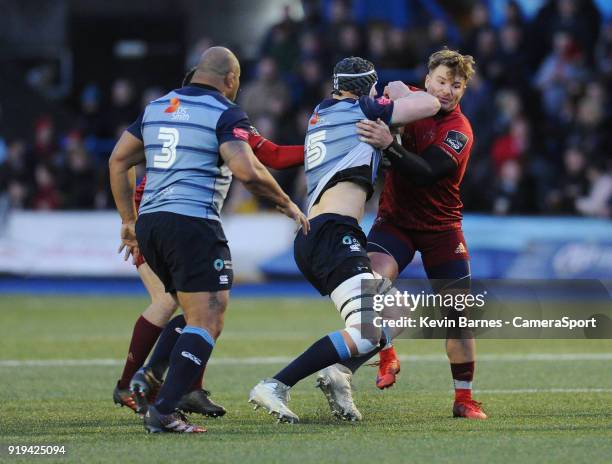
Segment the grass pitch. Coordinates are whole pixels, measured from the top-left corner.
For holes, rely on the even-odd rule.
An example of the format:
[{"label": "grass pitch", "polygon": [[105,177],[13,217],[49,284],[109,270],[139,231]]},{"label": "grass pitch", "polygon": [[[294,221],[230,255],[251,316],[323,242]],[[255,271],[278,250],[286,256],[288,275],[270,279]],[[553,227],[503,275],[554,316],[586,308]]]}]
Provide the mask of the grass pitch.
[{"label": "grass pitch", "polygon": [[[206,386],[229,411],[226,417],[214,420],[191,416],[194,422],[206,424],[210,432],[199,436],[147,435],[136,415],[126,408],[114,408],[111,397],[136,317],[148,303],[144,298],[30,297],[0,296],[0,462],[135,462],[280,463],[439,462],[535,462],[610,462],[612,458],[612,342],[570,340],[480,341],[475,387],[477,400],[483,401],[490,420],[479,422],[451,418],[452,395],[449,368],[443,356],[443,341],[398,341],[398,353],[412,358],[403,362],[401,378],[394,388],[380,393],[374,386],[375,370],[366,366],[356,375],[356,403],[364,414],[364,421],[355,425],[332,420],[322,394],[314,388],[312,377],[295,387],[290,405],[303,421],[298,425],[276,424],[268,415],[252,410],[246,401],[249,389],[262,377],[273,375],[284,362],[273,357],[294,357],[322,334],[339,327],[338,315],[325,299],[233,299],[226,320],[226,329],[215,350],[205,378]],[[19,457],[7,455],[8,444],[65,445],[66,455],[54,457]]]}]

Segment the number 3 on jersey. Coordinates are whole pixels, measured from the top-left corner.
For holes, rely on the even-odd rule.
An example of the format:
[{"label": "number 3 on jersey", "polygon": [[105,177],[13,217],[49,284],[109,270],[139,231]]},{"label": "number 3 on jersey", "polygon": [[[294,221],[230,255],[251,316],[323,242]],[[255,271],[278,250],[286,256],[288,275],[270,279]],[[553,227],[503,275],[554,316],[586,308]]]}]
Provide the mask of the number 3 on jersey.
[{"label": "number 3 on jersey", "polygon": [[322,163],[326,155],[326,147],[324,143],[326,136],[326,130],[320,130],[309,135],[306,141],[306,170],[314,168]]},{"label": "number 3 on jersey", "polygon": [[162,142],[161,153],[154,155],[153,164],[153,168],[158,168],[167,169],[173,165],[176,159],[176,149],[179,139],[178,129],[165,127],[160,127],[158,137],[158,139]]}]

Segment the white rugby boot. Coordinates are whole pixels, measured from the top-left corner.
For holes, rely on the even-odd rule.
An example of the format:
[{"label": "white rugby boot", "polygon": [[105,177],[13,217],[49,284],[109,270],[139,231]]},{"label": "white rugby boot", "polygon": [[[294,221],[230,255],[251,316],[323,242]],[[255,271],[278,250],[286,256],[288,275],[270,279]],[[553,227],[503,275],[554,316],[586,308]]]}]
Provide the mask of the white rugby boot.
[{"label": "white rugby boot", "polygon": [[362,421],[362,415],[353,402],[352,393],[352,374],[350,370],[344,366],[336,364],[319,371],[316,381],[316,387],[320,388],[327,400],[333,416],[348,421]]},{"label": "white rugby boot", "polygon": [[289,392],[290,387],[277,380],[271,378],[267,378],[259,382],[251,391],[249,395],[249,403],[254,404],[255,410],[261,407],[268,411],[270,415],[276,418],[278,422],[295,423],[299,422],[299,417],[288,408],[287,403],[290,399]]}]

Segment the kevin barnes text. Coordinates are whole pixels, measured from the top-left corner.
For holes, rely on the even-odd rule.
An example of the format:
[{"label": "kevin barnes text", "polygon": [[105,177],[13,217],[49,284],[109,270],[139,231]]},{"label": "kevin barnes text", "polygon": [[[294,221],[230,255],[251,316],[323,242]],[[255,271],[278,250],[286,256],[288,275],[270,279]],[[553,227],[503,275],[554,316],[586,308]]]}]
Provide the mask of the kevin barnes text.
[{"label": "kevin barnes text", "polygon": [[499,319],[472,319],[462,316],[455,319],[447,318],[438,319],[425,316],[418,317],[403,317],[395,319],[385,319],[380,316],[378,316],[373,319],[374,326],[383,328],[387,327],[392,328],[499,328],[510,325],[516,328],[566,328],[570,330],[578,328],[597,328],[596,318],[586,319],[572,319],[566,316],[559,319],[528,319],[520,317],[514,317],[511,321],[507,321]]}]

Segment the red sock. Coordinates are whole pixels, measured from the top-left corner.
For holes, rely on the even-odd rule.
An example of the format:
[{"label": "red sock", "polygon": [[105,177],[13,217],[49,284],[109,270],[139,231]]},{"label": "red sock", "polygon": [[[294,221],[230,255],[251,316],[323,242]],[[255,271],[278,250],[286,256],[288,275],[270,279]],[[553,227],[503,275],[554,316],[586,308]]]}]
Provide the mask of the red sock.
[{"label": "red sock", "polygon": [[475,368],[475,361],[462,363],[451,363],[450,365],[455,391],[455,401],[459,402],[464,401],[468,401],[472,399],[472,384]]},{"label": "red sock", "polygon": [[200,375],[192,385],[189,391],[199,390],[203,389],[203,378],[205,370],[205,368]]},{"label": "red sock", "polygon": [[129,388],[129,382],[137,370],[142,366],[158,338],[163,329],[151,323],[141,315],[135,323],[127,357],[122,375],[117,386],[121,389]]}]

